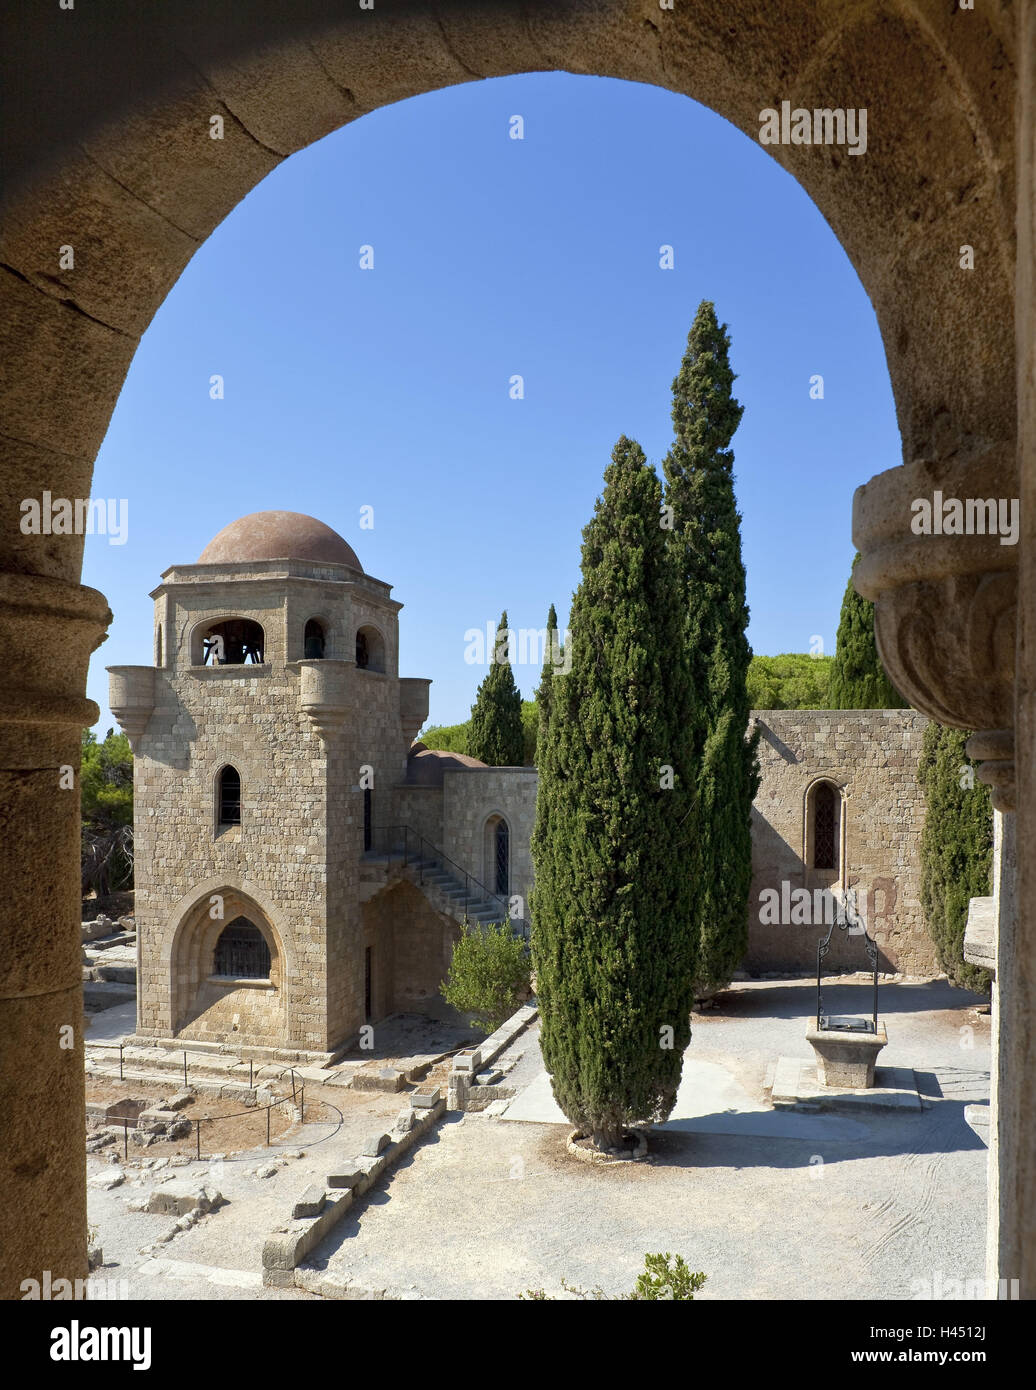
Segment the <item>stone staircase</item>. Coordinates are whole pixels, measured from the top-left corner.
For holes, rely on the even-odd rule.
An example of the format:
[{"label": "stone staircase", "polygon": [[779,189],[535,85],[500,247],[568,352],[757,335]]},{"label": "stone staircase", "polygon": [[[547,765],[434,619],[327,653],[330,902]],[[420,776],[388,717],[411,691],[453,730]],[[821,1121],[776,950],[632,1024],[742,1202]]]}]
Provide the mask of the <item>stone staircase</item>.
[{"label": "stone staircase", "polygon": [[377,851],[373,850],[365,853],[361,861],[361,900],[368,900],[390,883],[404,879],[421,889],[433,907],[459,923],[465,919],[485,925],[507,919],[507,899],[492,894],[477,880],[469,879],[466,886],[463,878],[453,873],[441,859],[431,855],[404,854],[402,850]]}]

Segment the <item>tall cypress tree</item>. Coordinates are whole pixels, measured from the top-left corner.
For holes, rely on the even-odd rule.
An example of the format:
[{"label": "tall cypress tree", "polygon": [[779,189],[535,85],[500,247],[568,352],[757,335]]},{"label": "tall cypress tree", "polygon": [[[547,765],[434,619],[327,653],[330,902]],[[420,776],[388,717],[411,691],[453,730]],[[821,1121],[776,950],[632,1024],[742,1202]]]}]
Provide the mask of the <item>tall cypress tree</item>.
[{"label": "tall cypress tree", "polygon": [[[860,709],[905,708],[909,705],[893,687],[878,655],[874,629],[874,604],[856,591],[851,573],[843,599],[836,641],[836,651],[830,674],[829,689],[830,707],[834,709]],[[853,560],[852,572],[861,558],[858,553]]]},{"label": "tall cypress tree", "polygon": [[953,984],[980,991],[990,988],[988,972],[963,960],[963,939],[972,897],[989,896],[992,859],[993,825],[989,788],[975,779],[973,767],[964,750],[969,732],[931,723],[925,727],[917,775],[925,796],[925,817],[921,839],[921,899],[927,927],[937,949],[939,962]]},{"label": "tall cypress tree", "polygon": [[701,704],[700,721],[686,732],[697,764],[702,865],[696,895],[699,940],[697,985],[700,993],[728,983],[748,947],[748,899],[751,882],[751,810],[759,782],[756,736],[746,737],[750,707],[746,682],[752,654],[746,635],[749,614],[741,550],[740,519],[733,488],[733,453],[729,446],[744,411],[731,392],[735,378],[729,359],[730,341],[726,325],[719,326],[713,303],[704,300],[697,310],[679,372],[673,383],[674,442],[664,461],[666,502],[671,509],[671,543],[679,569],[685,612],[684,638]]},{"label": "tall cypress tree", "polygon": [[667,1118],[675,1100],[693,1005],[693,874],[684,870],[696,843],[692,766],[687,762],[685,733],[695,714],[671,551],[659,522],[662,486],[637,444],[624,437],[617,441],[593,518],[584,531],[581,580],[570,617],[571,668],[568,674],[550,673],[541,734],[537,819],[532,841],[535,870],[532,944],[542,1022],[541,1045],[560,1109],[602,1149],[615,1148],[629,1123]]},{"label": "tall cypress tree", "polygon": [[545,730],[550,717],[551,685],[555,671],[555,657],[560,654],[560,635],[557,629],[557,619],[555,607],[551,604],[547,619],[545,652],[540,684],[535,693],[538,722],[536,753],[536,765],[539,766],[541,755],[545,756],[547,752]]},{"label": "tall cypress tree", "polygon": [[508,620],[506,610],[501,617],[491,658],[490,671],[479,687],[471,712],[467,743],[469,755],[491,766],[521,766],[524,762],[524,739],[521,710],[521,695],[515,683],[510,663],[507,637]]}]

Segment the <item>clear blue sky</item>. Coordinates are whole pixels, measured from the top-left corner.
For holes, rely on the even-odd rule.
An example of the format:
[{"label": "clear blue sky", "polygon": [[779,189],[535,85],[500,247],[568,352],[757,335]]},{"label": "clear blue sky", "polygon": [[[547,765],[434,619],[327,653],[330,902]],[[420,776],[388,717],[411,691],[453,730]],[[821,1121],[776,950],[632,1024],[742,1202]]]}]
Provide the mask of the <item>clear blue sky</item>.
[{"label": "clear blue sky", "polygon": [[[106,593],[115,616],[109,638],[91,660],[89,691],[109,728],[106,665],[151,662],[152,590],[169,564],[193,562],[212,535],[241,514],[272,508],[313,513],[351,542],[367,572],[392,584],[400,612],[400,674],[433,678],[429,724],[465,720],[483,669],[464,663],[465,630],[495,622],[505,606],[513,627],[541,627],[552,600],[563,624],[579,574],[580,542],[616,438],[625,432],[659,465],[671,439],[670,393],[697,303],[709,297],[730,329],[737,393],[746,410],[733,444],[755,652],[806,651],[815,633],[832,653],[841,599],[852,559],[851,500],[855,485],[901,460],[891,389],[874,311],[840,244],[803,190],[754,142],[706,108],[657,88],[605,79],[545,74],[470,83],[380,109],[285,161],[239,205],[198,251],[142,339],[97,462],[92,496],[129,498],[129,541],[122,547],[88,536],[83,581]],[[531,696],[539,670],[515,670],[524,697]],[[659,246],[674,246],[675,270],[659,270]],[[511,115],[524,116],[524,141],[507,137]],[[225,399],[209,399],[209,377],[225,377]],[[826,398],[810,400],[809,378],[822,373]],[[509,378],[524,376],[525,400],[509,399]],[[374,245],[374,270],[359,269],[361,245]],[[362,505],[374,506],[374,530],[359,529]]]}]

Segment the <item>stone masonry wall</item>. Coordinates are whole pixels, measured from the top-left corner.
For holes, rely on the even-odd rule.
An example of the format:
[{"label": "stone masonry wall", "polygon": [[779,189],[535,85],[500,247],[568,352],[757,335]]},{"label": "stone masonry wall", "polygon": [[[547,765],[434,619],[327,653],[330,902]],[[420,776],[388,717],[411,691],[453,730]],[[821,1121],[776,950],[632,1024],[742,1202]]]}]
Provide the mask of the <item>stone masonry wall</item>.
[{"label": "stone masonry wall", "polygon": [[533,881],[530,842],[534,824],[538,775],[535,768],[477,768],[447,772],[443,780],[443,850],[491,889],[493,885],[493,863],[486,843],[485,826],[491,816],[502,815],[509,827],[510,873],[510,894],[523,897],[523,918],[529,920],[529,896]]},{"label": "stone masonry wall", "polygon": [[[811,784],[824,777],[844,789],[844,883],[855,888],[870,932],[879,945],[879,968],[913,974],[938,973],[934,949],[925,927],[920,902],[920,841],[925,805],[916,774],[926,717],[912,710],[828,711],[752,711],[762,731],[759,746],[762,781],[753,810],[753,878],[750,899],[749,951],[744,964],[749,971],[815,970],[817,939],[826,934],[826,925],[768,925],[760,922],[760,893],[767,888],[812,888],[820,879],[806,868],[806,794]],[[836,926],[825,968],[866,969],[868,964],[859,936],[851,936]]]}]

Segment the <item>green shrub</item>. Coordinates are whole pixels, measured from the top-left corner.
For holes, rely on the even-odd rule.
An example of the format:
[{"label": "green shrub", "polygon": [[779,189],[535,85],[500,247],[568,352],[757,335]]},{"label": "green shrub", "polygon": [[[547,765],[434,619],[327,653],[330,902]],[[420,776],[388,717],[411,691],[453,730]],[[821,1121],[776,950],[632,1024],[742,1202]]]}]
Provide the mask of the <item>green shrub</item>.
[{"label": "green shrub", "polygon": [[[638,1277],[632,1292],[609,1296],[598,1286],[589,1291],[570,1284],[563,1277],[560,1284],[566,1292],[580,1299],[627,1301],[693,1301],[694,1294],[702,1288],[708,1277],[702,1272],[692,1272],[682,1256],[665,1253],[645,1254],[645,1270]],[[541,1287],[518,1295],[521,1301],[554,1301]]]},{"label": "green shrub", "polygon": [[529,995],[531,984],[531,968],[524,941],[514,936],[508,923],[492,924],[484,927],[465,921],[462,935],[455,945],[450,967],[439,990],[446,1002],[460,1012],[472,1015],[471,1024],[490,1034],[510,1017]]},{"label": "green shrub", "polygon": [[992,855],[992,813],[989,788],[977,781],[964,749],[969,732],[945,727],[932,722],[925,729],[917,774],[927,802],[921,840],[921,899],[927,928],[935,944],[941,966],[953,984],[982,992],[989,988],[990,973],[963,960],[963,941],[971,897],[989,896]]}]

